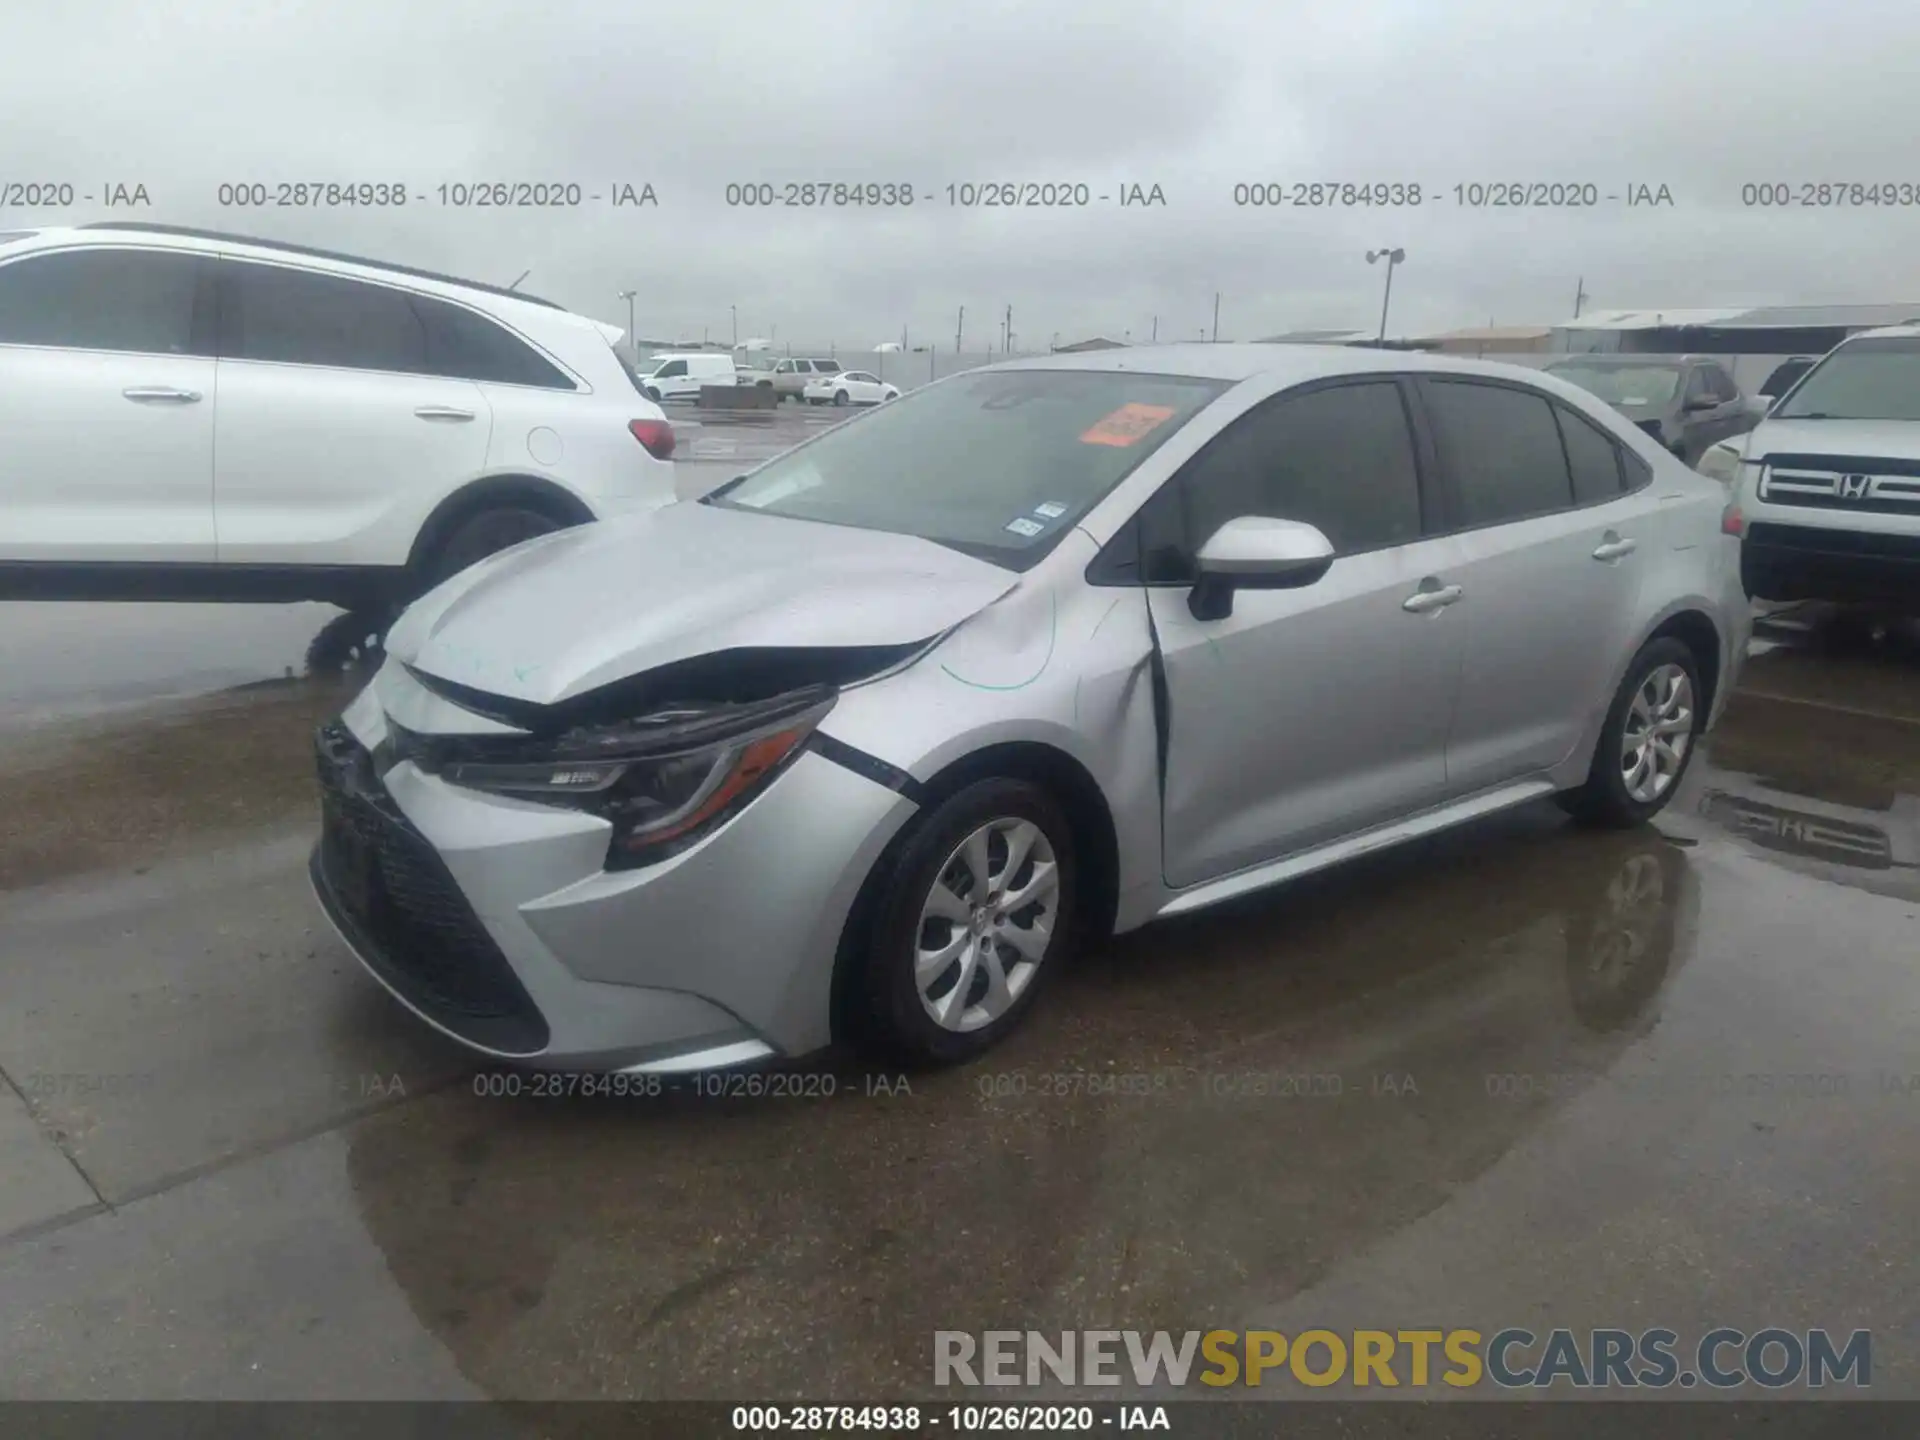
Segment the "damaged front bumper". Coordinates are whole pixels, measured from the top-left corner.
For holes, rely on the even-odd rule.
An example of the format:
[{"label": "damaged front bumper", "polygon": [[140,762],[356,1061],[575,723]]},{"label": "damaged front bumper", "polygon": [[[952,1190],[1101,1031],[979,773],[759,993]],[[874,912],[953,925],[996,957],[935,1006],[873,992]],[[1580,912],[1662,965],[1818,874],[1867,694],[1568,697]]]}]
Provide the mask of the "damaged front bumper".
[{"label": "damaged front bumper", "polygon": [[832,970],[847,917],[873,862],[915,808],[912,801],[811,746],[795,757],[746,808],[692,846],[644,869],[607,870],[609,822],[594,814],[458,786],[393,753],[389,712],[433,730],[436,718],[460,724],[400,666],[390,663],[358,702],[316,738],[325,823],[310,869],[321,907],[369,972],[420,1018],[480,1054],[536,1066],[600,1071],[694,1069],[812,1051],[832,1040]]}]

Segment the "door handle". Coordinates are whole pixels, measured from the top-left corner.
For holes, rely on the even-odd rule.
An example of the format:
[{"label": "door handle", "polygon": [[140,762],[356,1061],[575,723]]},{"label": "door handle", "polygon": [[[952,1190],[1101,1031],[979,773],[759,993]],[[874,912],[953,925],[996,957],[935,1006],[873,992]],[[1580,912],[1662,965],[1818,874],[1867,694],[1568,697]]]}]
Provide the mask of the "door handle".
[{"label": "door handle", "polygon": [[1421,614],[1437,612],[1457,602],[1463,595],[1462,587],[1455,585],[1446,585],[1430,589],[1422,588],[1403,601],[1402,609],[1411,613]]},{"label": "door handle", "polygon": [[466,422],[477,418],[474,411],[447,406],[428,405],[415,408],[414,414],[419,418],[426,420],[439,420],[459,422]]},{"label": "door handle", "polygon": [[189,404],[198,402],[203,398],[200,392],[168,387],[130,387],[123,390],[123,397],[137,403],[156,403]]},{"label": "door handle", "polygon": [[1592,558],[1605,562],[1615,561],[1633,553],[1637,548],[1637,542],[1630,538],[1622,538],[1609,532],[1602,542],[1592,553]]}]

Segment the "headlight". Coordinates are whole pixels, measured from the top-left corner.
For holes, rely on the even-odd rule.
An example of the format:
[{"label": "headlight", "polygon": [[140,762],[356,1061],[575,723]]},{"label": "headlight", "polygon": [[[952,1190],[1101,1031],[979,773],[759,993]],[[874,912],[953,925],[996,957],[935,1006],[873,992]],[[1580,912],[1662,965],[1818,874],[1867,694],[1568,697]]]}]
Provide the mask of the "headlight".
[{"label": "headlight", "polygon": [[1708,448],[1702,456],[1696,468],[1698,472],[1731,488],[1739,482],[1742,460],[1739,446],[1721,443]]},{"label": "headlight", "polygon": [[442,777],[455,785],[593,812],[612,822],[613,831],[606,864],[611,871],[655,864],[688,847],[745,807],[791,762],[833,704],[833,695],[814,692],[766,704],[671,711],[613,725],[577,730],[540,745],[538,756],[508,761],[457,761],[446,766]]}]

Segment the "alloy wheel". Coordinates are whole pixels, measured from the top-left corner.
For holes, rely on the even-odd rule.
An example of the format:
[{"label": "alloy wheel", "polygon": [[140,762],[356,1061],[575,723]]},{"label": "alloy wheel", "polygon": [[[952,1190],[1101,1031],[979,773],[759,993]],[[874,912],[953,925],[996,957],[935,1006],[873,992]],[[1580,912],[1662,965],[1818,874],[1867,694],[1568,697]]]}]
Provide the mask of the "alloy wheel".
[{"label": "alloy wheel", "polygon": [[1038,825],[1020,817],[1001,817],[978,827],[959,844],[941,867],[922,905],[914,955],[914,982],[924,1010],[942,1029],[965,1033],[987,1026],[1009,1010],[1034,980],[1051,947],[1059,908],[1059,867],[1052,844]]},{"label": "alloy wheel", "polygon": [[1650,671],[1637,688],[1625,719],[1620,763],[1623,787],[1632,800],[1643,805],[1661,798],[1673,784],[1685,762],[1694,727],[1694,700],[1691,680],[1683,666],[1669,662]]}]

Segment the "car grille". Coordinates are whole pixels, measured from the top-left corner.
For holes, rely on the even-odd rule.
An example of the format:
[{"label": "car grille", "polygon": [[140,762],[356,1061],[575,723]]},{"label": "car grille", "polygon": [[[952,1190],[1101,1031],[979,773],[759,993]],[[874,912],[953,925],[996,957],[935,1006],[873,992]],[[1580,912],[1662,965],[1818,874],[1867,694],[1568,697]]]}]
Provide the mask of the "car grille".
[{"label": "car grille", "polygon": [[1803,454],[1782,454],[1767,457],[1758,489],[1758,498],[1767,504],[1870,512],[1920,515],[1920,462],[1900,458]]},{"label": "car grille", "polygon": [[507,960],[468,903],[437,853],[396,807],[377,774],[374,757],[338,722],[321,727],[314,741],[324,820],[317,864],[325,900],[365,961],[411,1004],[455,1034],[485,1048],[516,1054],[535,1054],[547,1044],[548,1028]]}]

